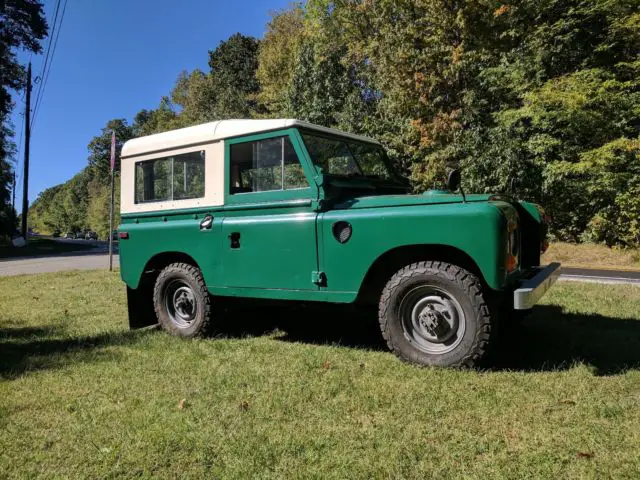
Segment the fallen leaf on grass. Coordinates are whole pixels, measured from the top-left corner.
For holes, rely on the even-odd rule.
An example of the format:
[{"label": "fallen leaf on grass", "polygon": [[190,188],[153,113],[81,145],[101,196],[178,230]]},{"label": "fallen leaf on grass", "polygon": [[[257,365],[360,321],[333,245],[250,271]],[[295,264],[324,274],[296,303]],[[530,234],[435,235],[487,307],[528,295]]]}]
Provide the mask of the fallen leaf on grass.
[{"label": "fallen leaf on grass", "polygon": [[594,453],[590,452],[577,452],[576,455],[577,458],[586,459],[590,459],[594,457]]},{"label": "fallen leaf on grass", "polygon": [[576,402],[572,400],[563,400],[558,403],[564,405],[568,405],[572,406],[576,405]]},{"label": "fallen leaf on grass", "polygon": [[323,369],[327,370],[331,368],[331,362],[327,361],[325,361],[322,366]]},{"label": "fallen leaf on grass", "polygon": [[244,400],[239,405],[239,409],[242,411],[247,411],[249,407],[249,405],[248,401]]},{"label": "fallen leaf on grass", "polygon": [[178,409],[182,410],[186,408],[187,406],[187,402],[186,398],[182,398],[184,399],[181,399],[178,405]]},{"label": "fallen leaf on grass", "polygon": [[360,368],[363,369],[365,368],[365,363],[360,363]]}]

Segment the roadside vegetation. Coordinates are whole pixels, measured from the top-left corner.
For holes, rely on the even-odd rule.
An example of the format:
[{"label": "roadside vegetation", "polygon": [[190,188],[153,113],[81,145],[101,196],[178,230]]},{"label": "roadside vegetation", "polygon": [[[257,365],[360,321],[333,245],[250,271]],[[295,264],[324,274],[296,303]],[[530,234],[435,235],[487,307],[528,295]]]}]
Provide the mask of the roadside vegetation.
[{"label": "roadside vegetation", "polygon": [[542,263],[547,264],[553,262],[560,262],[565,266],[583,267],[613,269],[625,269],[640,270],[640,249],[628,249],[610,248],[600,244],[587,243],[579,244],[555,242],[550,244],[549,248],[542,258]]},{"label": "roadside vegetation", "polygon": [[383,349],[376,331],[348,310],[327,311],[278,309],[238,310],[223,315],[220,337],[187,342],[153,330],[127,331],[124,289],[117,275],[96,271],[0,278],[0,429],[0,469],[4,478],[66,477],[241,478],[637,478],[640,462],[640,288],[559,282],[495,359],[493,368],[483,371],[423,369],[404,364]]}]

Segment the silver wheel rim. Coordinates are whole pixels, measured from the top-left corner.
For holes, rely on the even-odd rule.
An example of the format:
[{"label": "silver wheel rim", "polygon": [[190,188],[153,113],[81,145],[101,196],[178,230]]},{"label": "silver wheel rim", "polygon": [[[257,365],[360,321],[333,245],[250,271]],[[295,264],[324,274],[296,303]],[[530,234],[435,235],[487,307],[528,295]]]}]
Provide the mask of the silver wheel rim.
[{"label": "silver wheel rim", "polygon": [[400,303],[399,314],[402,321],[403,332],[409,342],[423,352],[430,354],[443,354],[454,350],[463,339],[466,327],[466,320],[464,312],[458,301],[444,289],[431,285],[422,285],[413,289],[406,294]]},{"label": "silver wheel rim", "polygon": [[165,307],[171,321],[175,325],[179,328],[185,328],[190,327],[197,315],[198,309],[194,291],[184,280],[173,280],[167,286],[165,292]]}]

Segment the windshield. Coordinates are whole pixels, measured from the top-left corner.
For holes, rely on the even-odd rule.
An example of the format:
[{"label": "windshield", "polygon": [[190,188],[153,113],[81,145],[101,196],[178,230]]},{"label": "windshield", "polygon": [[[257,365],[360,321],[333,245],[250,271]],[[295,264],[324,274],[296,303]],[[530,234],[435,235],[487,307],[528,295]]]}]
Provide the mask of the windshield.
[{"label": "windshield", "polygon": [[321,173],[342,176],[359,176],[386,179],[392,179],[392,175],[384,161],[386,154],[380,145],[369,143],[364,143],[336,137],[326,137],[302,131],[300,131],[307,149],[317,170]]}]

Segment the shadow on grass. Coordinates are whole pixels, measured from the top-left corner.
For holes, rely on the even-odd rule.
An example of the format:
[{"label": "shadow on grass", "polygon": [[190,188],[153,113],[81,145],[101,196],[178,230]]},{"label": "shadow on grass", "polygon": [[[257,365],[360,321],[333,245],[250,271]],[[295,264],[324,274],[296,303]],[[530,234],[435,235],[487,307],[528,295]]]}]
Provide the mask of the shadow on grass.
[{"label": "shadow on grass", "polygon": [[532,313],[524,321],[522,325],[506,335],[496,353],[493,364],[493,370],[542,371],[567,369],[580,362],[590,366],[595,374],[604,376],[623,373],[628,370],[640,370],[640,320],[634,319],[610,317],[597,314],[577,314],[565,312],[558,306],[543,305],[535,307]]},{"label": "shadow on grass", "polygon": [[[640,369],[640,320],[563,312],[558,306],[537,306],[521,327],[505,335],[495,353],[490,365],[492,371],[508,370],[530,372],[566,370],[578,362],[591,366],[595,375],[616,375],[632,369]],[[216,321],[220,337],[235,338],[270,335],[277,331],[276,340],[321,345],[334,345],[371,350],[387,351],[379,331],[375,311],[362,311],[350,306],[283,306],[276,304],[265,304],[260,306],[244,307],[235,306],[218,314]],[[26,372],[56,368],[73,363],[117,359],[117,353],[104,350],[108,347],[133,345],[148,333],[149,329],[98,334],[94,336],[64,337],[60,328],[53,326],[41,328],[28,327],[0,328],[0,378],[15,378]]]},{"label": "shadow on grass", "polygon": [[13,379],[18,377],[27,372],[59,368],[68,364],[116,359],[116,353],[103,351],[106,347],[131,345],[137,342],[148,330],[129,331],[106,333],[90,336],[54,338],[62,331],[59,327],[43,328],[22,327],[24,328],[0,328],[0,378]]},{"label": "shadow on grass", "polygon": [[317,305],[311,304],[303,304],[292,306],[266,302],[250,306],[233,305],[220,314],[216,328],[217,336],[234,338],[253,337],[272,334],[277,331],[277,339],[282,341],[323,345],[334,345],[371,350],[386,350],[386,345],[381,336],[377,321],[377,312],[359,310],[349,304],[344,306],[328,304]]},{"label": "shadow on grass", "polygon": [[[22,340],[32,338],[51,336],[60,333],[62,329],[58,326],[49,326],[45,327],[18,327],[12,328],[6,327],[0,328],[0,342],[3,342],[11,340]],[[1,349],[2,357],[4,356],[4,349]]]},{"label": "shadow on grass", "polygon": [[[501,371],[508,370],[530,372],[565,370],[577,363],[584,363],[591,367],[595,375],[616,375],[631,369],[640,369],[640,320],[563,312],[560,307],[543,305],[536,307],[520,327],[515,327],[503,335],[489,364],[490,371]],[[218,335],[229,337],[258,336],[271,334],[277,329],[279,340],[323,345],[336,345],[373,350],[387,350],[378,328],[376,311],[363,312],[351,307],[322,307],[308,306],[294,309],[275,306],[233,308],[223,315]]]}]

